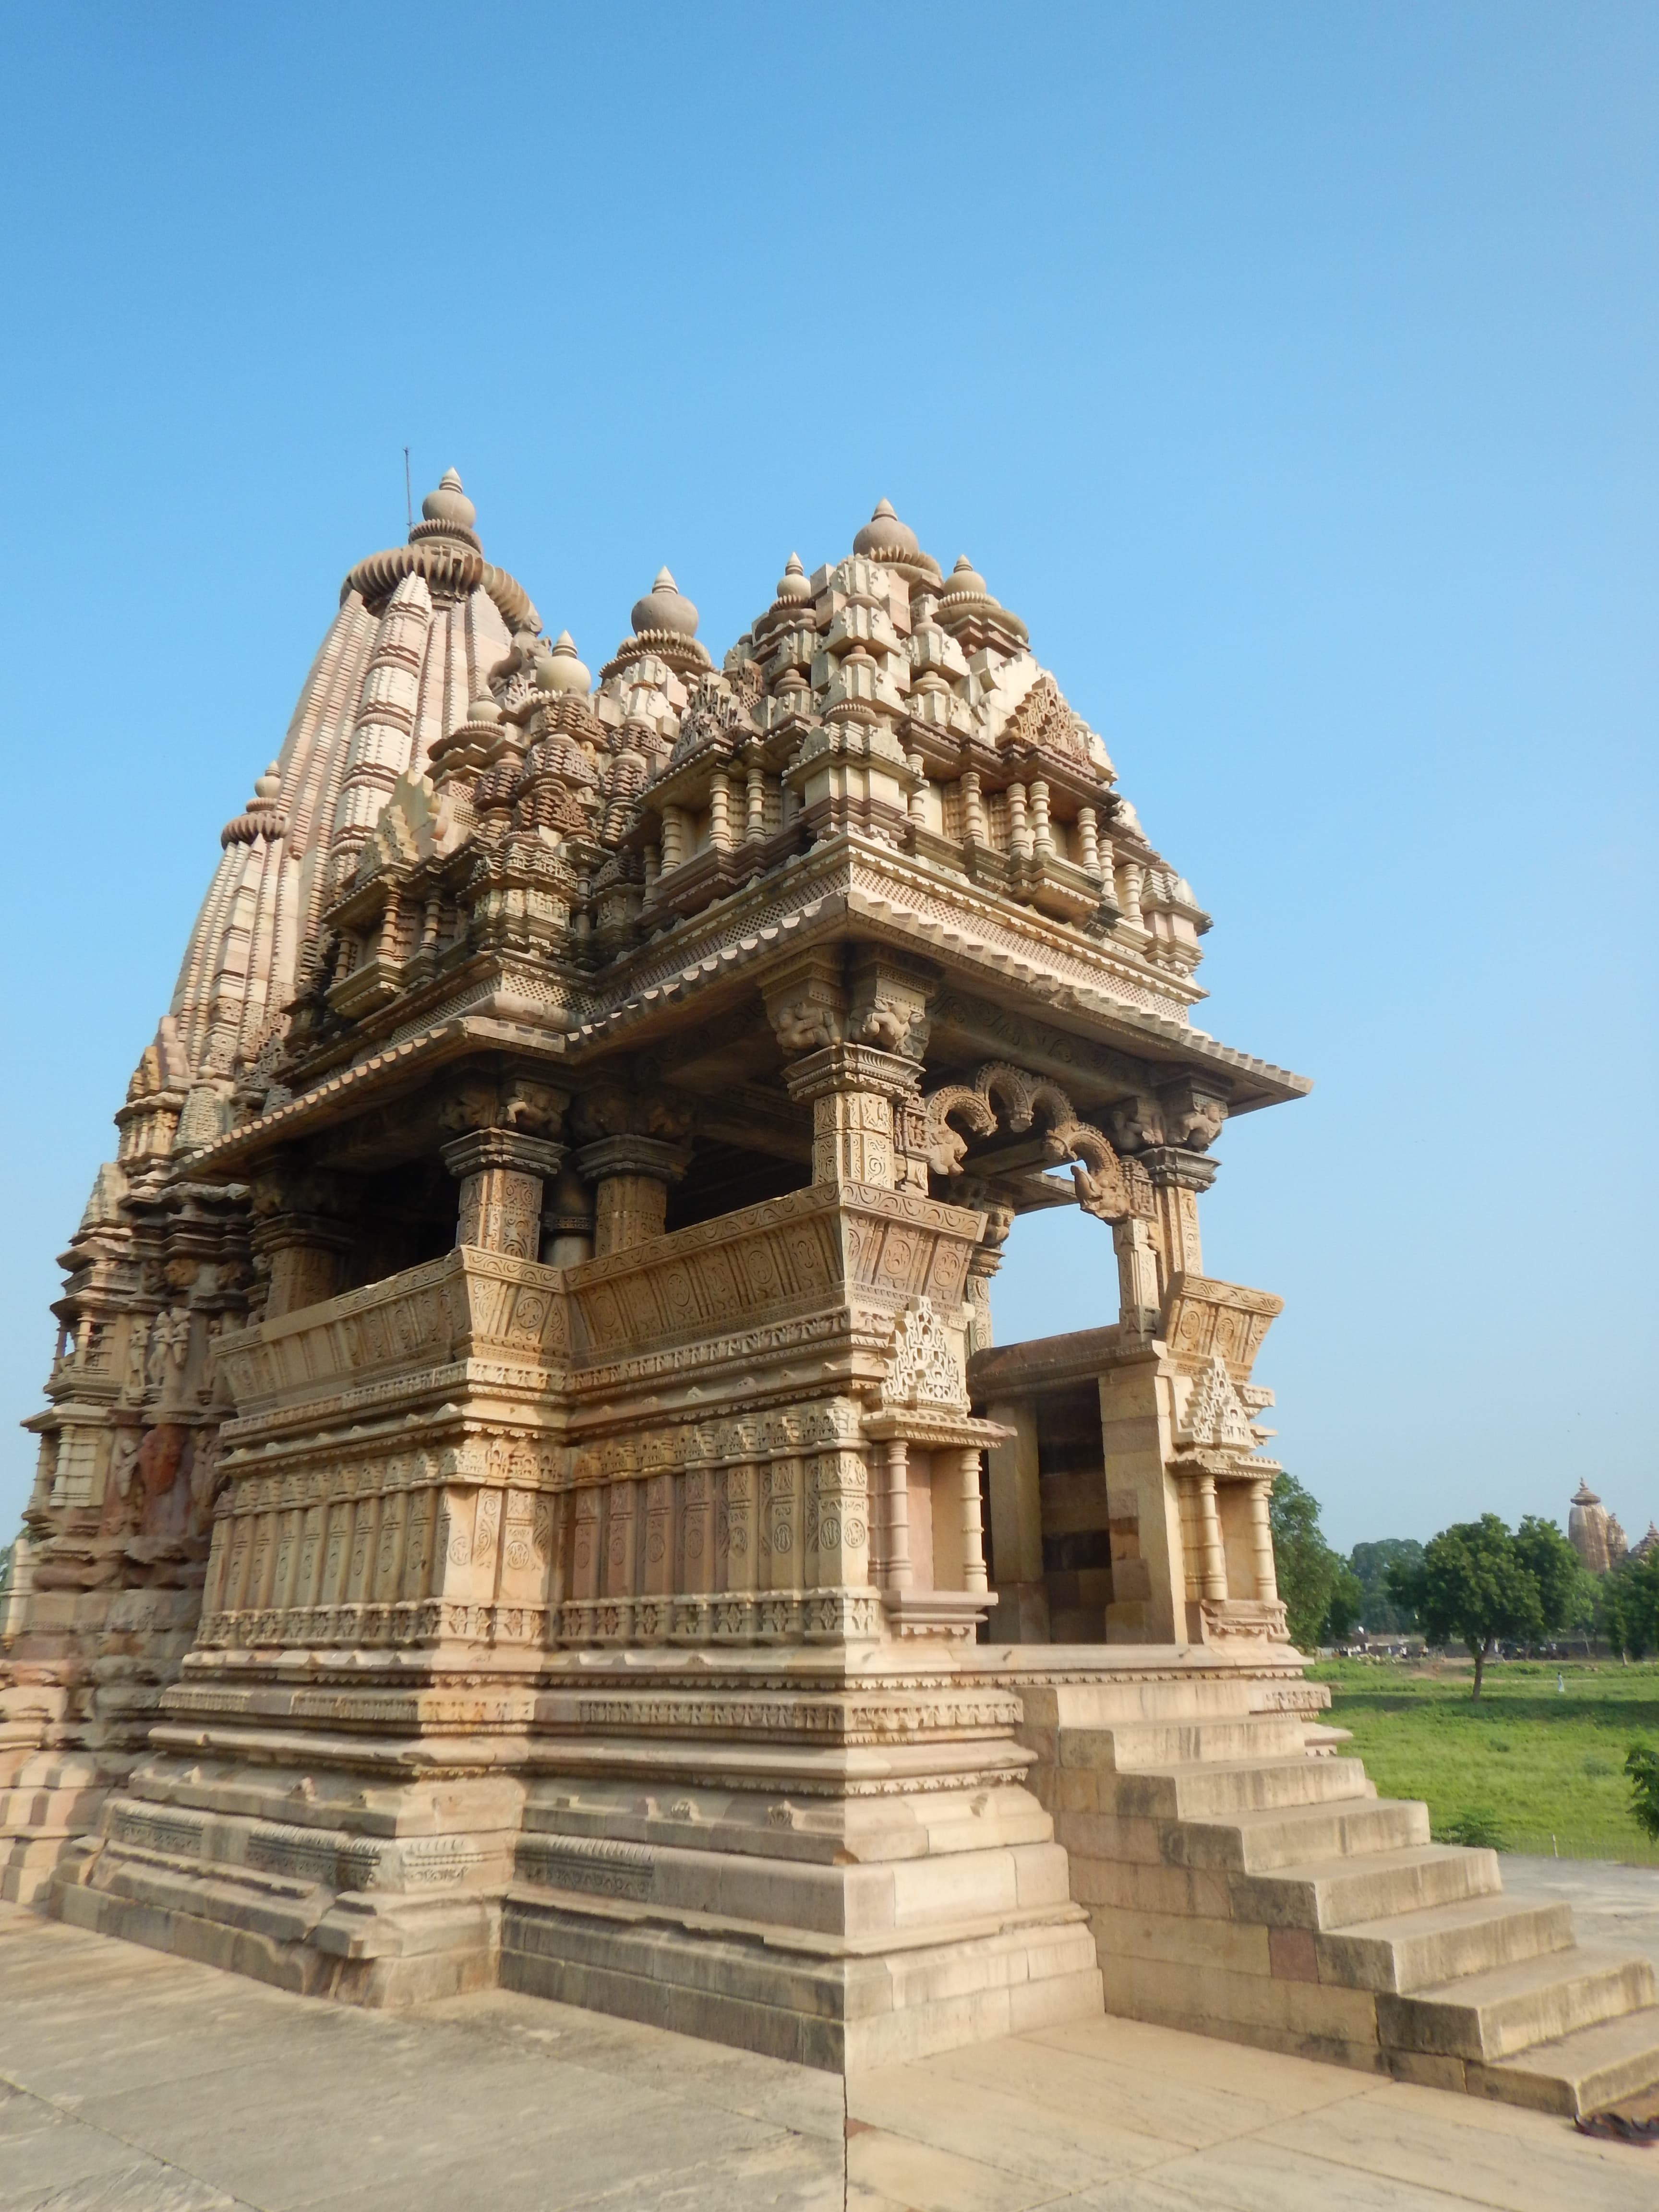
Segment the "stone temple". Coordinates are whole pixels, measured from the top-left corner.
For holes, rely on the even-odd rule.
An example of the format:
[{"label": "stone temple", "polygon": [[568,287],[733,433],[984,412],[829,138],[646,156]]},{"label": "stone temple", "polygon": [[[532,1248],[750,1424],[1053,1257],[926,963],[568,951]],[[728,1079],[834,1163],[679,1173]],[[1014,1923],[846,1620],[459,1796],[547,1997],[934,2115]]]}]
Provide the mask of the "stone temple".
[{"label": "stone temple", "polygon": [[[1217,1041],[1193,1020],[1205,912],[1118,791],[1109,756],[967,559],[945,573],[887,505],[814,573],[792,556],[767,605],[717,665],[673,577],[661,571],[597,678],[484,551],[453,471],[402,545],[353,568],[276,759],[230,824],[170,1003],[115,1117],[120,1138],[74,1235],[0,1667],[0,1886],[66,1920],[343,2001],[397,2005],[496,1983],[837,2069],[1110,2009],[1566,2111],[1659,2080],[1659,2012],[1647,1963],[1577,1948],[1567,1908],[1510,1905],[1492,1853],[1433,1844],[1423,1806],[1379,1801],[1288,1642],[1275,1583],[1257,1358],[1280,1300],[1204,1273],[1198,1212],[1226,1119],[1296,1099],[1304,1080]],[[1118,1319],[1039,1342],[994,1343],[990,1292],[1015,1218],[1069,1204],[1097,1219]]]}]

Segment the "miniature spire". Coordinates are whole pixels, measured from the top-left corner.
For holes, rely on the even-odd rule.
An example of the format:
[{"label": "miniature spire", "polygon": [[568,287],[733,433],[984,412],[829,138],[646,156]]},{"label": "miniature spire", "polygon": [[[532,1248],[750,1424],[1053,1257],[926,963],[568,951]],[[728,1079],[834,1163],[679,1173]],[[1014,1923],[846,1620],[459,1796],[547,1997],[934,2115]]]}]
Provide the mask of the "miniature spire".
[{"label": "miniature spire", "polygon": [[694,638],[699,617],[696,606],[681,594],[669,569],[665,566],[659,570],[650,593],[635,602],[630,615],[635,635],[653,631],[667,632]]},{"label": "miniature spire", "polygon": [[968,556],[963,554],[959,556],[945,585],[945,594],[982,598],[988,596],[984,577],[975,569]]},{"label": "miniature spire", "polygon": [[784,573],[776,587],[776,600],[786,603],[799,603],[810,599],[811,593],[805,570],[797,553],[792,551],[787,559]]},{"label": "miniature spire", "polygon": [[255,782],[253,794],[245,811],[226,824],[220,836],[222,848],[234,843],[251,845],[262,837],[273,841],[286,836],[287,820],[277,804],[282,787],[278,762],[272,761]]},{"label": "miniature spire", "polygon": [[556,693],[575,693],[585,696],[591,689],[591,675],[587,667],[580,659],[568,630],[562,630],[548,652],[538,656],[535,663],[536,681],[542,690]]},{"label": "miniature spire", "polygon": [[465,493],[459,472],[453,467],[446,471],[437,487],[425,496],[421,505],[423,520],[471,532],[477,519],[476,507]]},{"label": "miniature spire", "polygon": [[915,533],[899,520],[890,502],[884,497],[878,501],[869,522],[856,534],[854,542],[854,553],[880,558],[884,554],[914,559],[921,550]]}]

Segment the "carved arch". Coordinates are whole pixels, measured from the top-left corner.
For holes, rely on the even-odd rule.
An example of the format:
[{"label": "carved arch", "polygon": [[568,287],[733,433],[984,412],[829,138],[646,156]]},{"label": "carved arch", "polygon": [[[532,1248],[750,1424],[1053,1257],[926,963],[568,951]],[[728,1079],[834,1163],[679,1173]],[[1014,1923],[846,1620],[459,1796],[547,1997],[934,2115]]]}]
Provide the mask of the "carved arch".
[{"label": "carved arch", "polygon": [[1108,1222],[1151,1212],[1150,1185],[1139,1163],[1121,1161],[1103,1133],[1078,1117],[1065,1091],[1050,1079],[1035,1078],[1005,1062],[983,1063],[969,1085],[945,1085],[925,1098],[926,1152],[930,1170],[946,1180],[963,1174],[968,1138],[951,1124],[953,1118],[975,1136],[990,1136],[1000,1126],[1021,1133],[1040,1120],[1045,1151],[1054,1162],[1070,1161],[1079,1204],[1085,1211]]}]

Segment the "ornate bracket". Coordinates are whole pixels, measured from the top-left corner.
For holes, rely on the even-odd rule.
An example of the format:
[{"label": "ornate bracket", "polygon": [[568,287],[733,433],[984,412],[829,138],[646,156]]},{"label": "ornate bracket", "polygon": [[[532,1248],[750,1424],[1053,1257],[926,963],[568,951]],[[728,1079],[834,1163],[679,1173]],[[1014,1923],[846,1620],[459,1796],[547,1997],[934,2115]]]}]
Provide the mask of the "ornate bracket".
[{"label": "ornate bracket", "polygon": [[1020,1133],[1042,1118],[1043,1146],[1051,1160],[1071,1162],[1079,1204],[1085,1211],[1107,1222],[1152,1215],[1152,1188],[1145,1171],[1135,1162],[1121,1159],[1104,1133],[1078,1117],[1065,1091],[1051,1079],[1032,1077],[1006,1063],[987,1062],[977,1070],[970,1085],[945,1085],[926,1098],[926,1145],[929,1168],[945,1179],[962,1175],[968,1139],[950,1124],[954,1116],[975,1136],[990,1136],[1001,1126]]}]

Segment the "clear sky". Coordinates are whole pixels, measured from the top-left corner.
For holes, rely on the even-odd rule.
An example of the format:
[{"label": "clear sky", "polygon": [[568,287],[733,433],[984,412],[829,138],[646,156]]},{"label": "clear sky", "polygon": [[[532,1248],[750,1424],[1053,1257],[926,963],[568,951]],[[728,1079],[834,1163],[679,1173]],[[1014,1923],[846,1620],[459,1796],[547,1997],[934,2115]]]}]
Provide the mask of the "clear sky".
[{"label": "clear sky", "polygon": [[[1278,1454],[1321,1498],[1335,1540],[1430,1531],[1483,1508],[1556,1514],[1585,1475],[1636,1534],[1659,1509],[1654,1399],[1654,757],[1659,678],[1659,10],[1642,5],[1188,4],[1000,7],[79,6],[0,15],[3,683],[6,1265],[0,1279],[0,1519],[21,1504],[52,1328],[46,1307],[134,1061],[153,1032],[227,821],[276,747],[349,564],[404,534],[404,445],[421,492],[453,463],[477,501],[485,545],[598,666],[659,563],[671,564],[716,655],[769,599],[787,554],[836,558],[883,495],[946,564],[967,550],[1107,744],[1150,833],[1213,913],[1199,1019],[1221,1038],[1315,1077],[1313,1097],[1228,1128],[1205,1224],[1209,1270],[1286,1297],[1257,1371],[1279,1391]],[[1116,1297],[1107,1232],[1071,1213],[1021,1224],[997,1289],[1003,1340],[1107,1319]]]}]

